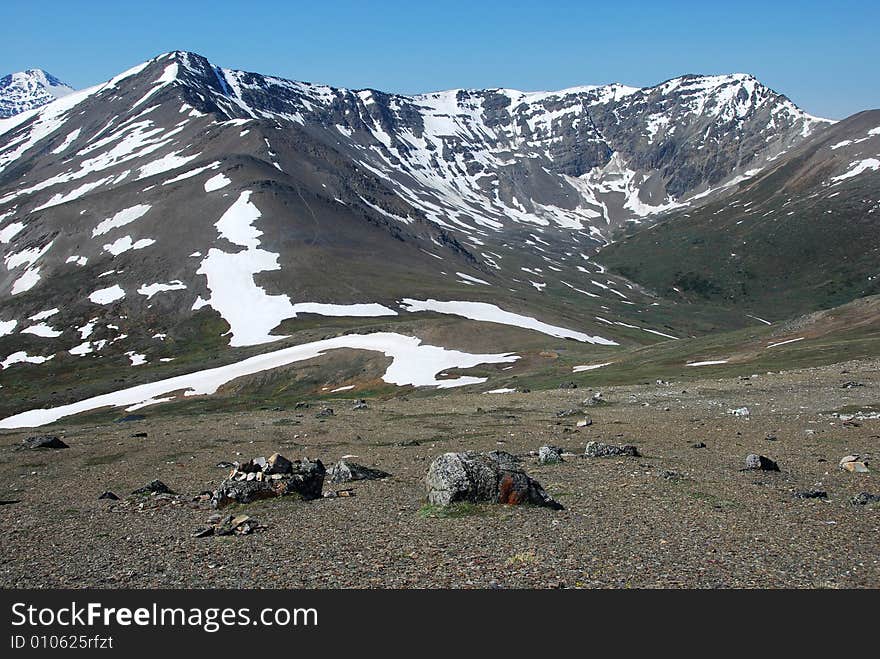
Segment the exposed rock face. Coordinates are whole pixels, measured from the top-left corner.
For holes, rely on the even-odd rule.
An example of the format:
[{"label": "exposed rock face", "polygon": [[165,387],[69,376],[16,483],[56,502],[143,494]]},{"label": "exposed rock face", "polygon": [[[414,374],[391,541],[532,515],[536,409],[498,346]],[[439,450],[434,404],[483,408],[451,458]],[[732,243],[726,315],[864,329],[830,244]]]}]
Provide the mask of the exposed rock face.
[{"label": "exposed rock face", "polygon": [[391,474],[380,470],[367,467],[351,462],[340,460],[332,466],[329,472],[329,480],[334,483],[338,483],[362,480],[375,480],[389,477]]},{"label": "exposed rock face", "polygon": [[23,443],[24,448],[31,449],[51,449],[56,450],[69,448],[69,446],[56,436],[42,435],[27,438]]},{"label": "exposed rock face", "polygon": [[433,461],[429,468],[426,480],[429,504],[444,505],[460,501],[510,504],[531,504],[558,509],[563,507],[548,495],[540,484],[525,473],[516,457],[506,452],[494,451],[489,453],[466,452],[458,453],[445,453]]},{"label": "exposed rock face", "polygon": [[587,442],[584,455],[588,457],[605,457],[622,456],[639,457],[640,453],[634,445],[627,444],[621,445],[611,445],[595,441]]},{"label": "exposed rock face", "polygon": [[242,465],[233,471],[228,478],[224,480],[212,495],[211,502],[215,508],[221,508],[232,503],[250,503],[258,500],[296,494],[307,500],[320,498],[326,470],[320,460],[304,460],[290,461],[279,454],[274,454],[269,460],[258,458]]}]

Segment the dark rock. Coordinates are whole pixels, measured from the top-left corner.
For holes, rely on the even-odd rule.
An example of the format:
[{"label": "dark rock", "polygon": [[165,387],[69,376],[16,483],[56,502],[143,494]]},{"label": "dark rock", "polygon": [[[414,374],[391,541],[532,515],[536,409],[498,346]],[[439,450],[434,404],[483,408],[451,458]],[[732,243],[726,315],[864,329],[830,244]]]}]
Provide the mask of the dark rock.
[{"label": "dark rock", "polygon": [[506,504],[531,504],[558,509],[564,508],[546,493],[541,485],[525,473],[515,456],[500,450],[487,453],[466,452],[442,454],[431,463],[426,478],[428,503],[444,506],[457,501],[484,502]]},{"label": "dark rock", "polygon": [[581,402],[586,406],[599,406],[606,405],[607,403],[603,396],[602,392],[596,392],[590,397]]},{"label": "dark rock", "polygon": [[375,480],[389,477],[391,474],[378,469],[369,468],[352,462],[341,460],[332,466],[328,473],[329,480],[334,483],[338,483],[362,480]]},{"label": "dark rock", "polygon": [[668,480],[679,480],[681,477],[679,473],[675,471],[671,470],[664,470],[659,473],[661,478]]},{"label": "dark rock", "polygon": [[780,471],[776,462],[766,456],[755,454],[748,454],[745,460],[745,470]]},{"label": "dark rock", "polygon": [[314,416],[317,418],[325,418],[335,416],[334,410],[331,408],[324,408]]},{"label": "dark rock", "polygon": [[580,411],[573,409],[560,410],[556,412],[556,418],[563,418],[578,415]]},{"label": "dark rock", "polygon": [[770,441],[775,441],[777,440],[777,436],[773,433],[769,433],[765,436],[765,440]]},{"label": "dark rock", "polygon": [[588,457],[606,457],[623,456],[640,457],[640,454],[636,446],[628,444],[620,445],[611,445],[600,442],[592,441],[587,443],[584,455]]},{"label": "dark rock", "polygon": [[267,460],[263,470],[265,474],[290,474],[293,470],[293,463],[279,453],[275,453]]},{"label": "dark rock", "polygon": [[294,409],[305,409],[310,407],[310,404],[306,402],[297,402],[294,407]]},{"label": "dark rock", "polygon": [[190,535],[194,538],[202,538],[212,536],[215,534],[215,528],[212,526],[208,526],[206,527],[201,527]]},{"label": "dark rock", "polygon": [[538,462],[541,464],[555,464],[563,461],[562,455],[563,451],[561,448],[553,446],[540,446],[538,453]]},{"label": "dark rock", "polygon": [[578,385],[574,382],[568,382],[562,383],[557,387],[560,389],[577,389]]},{"label": "dark rock", "polygon": [[807,490],[803,490],[795,491],[793,495],[795,498],[804,499],[826,499],[828,495],[826,491],[822,490],[812,489]]},{"label": "dark rock", "polygon": [[228,468],[237,467],[237,463],[226,461],[219,461],[216,465],[215,464],[216,468],[221,468],[225,469]]},{"label": "dark rock", "polygon": [[358,399],[354,404],[352,409],[357,410],[368,409],[368,406],[365,400],[361,399]]},{"label": "dark rock", "polygon": [[137,489],[132,492],[132,495],[170,494],[176,494],[171,489],[160,480],[153,480],[147,485]]},{"label": "dark rock", "polygon": [[[297,460],[290,463],[289,472],[281,474],[269,474],[262,472],[237,472],[222,482],[212,496],[211,503],[216,508],[221,508],[232,503],[248,503],[259,500],[295,494],[306,500],[320,498],[326,470],[320,460]],[[243,475],[247,477],[243,479],[238,478]],[[270,468],[267,460],[266,468]]]},{"label": "dark rock", "polygon": [[698,442],[691,445],[691,447],[695,449],[700,449],[705,448],[708,446],[703,442]]},{"label": "dark rock", "polygon": [[119,497],[114,493],[110,491],[105,491],[97,498],[100,500],[119,500]]},{"label": "dark rock", "polygon": [[147,438],[148,434],[145,432],[140,432],[130,435],[131,438]]},{"label": "dark rock", "polygon": [[56,436],[43,435],[41,436],[33,436],[26,439],[23,443],[24,448],[31,449],[51,449],[56,450],[69,448],[69,446]]},{"label": "dark rock", "polygon": [[862,505],[862,506],[880,502],[880,495],[877,495],[866,492],[862,492],[852,498],[851,501],[852,505]]},{"label": "dark rock", "polygon": [[406,441],[397,442],[395,446],[404,447],[412,447],[421,446],[421,442],[417,440],[404,440]]},{"label": "dark rock", "polygon": [[841,388],[849,389],[852,388],[862,387],[865,385],[861,383],[853,381],[849,381],[841,385]]}]

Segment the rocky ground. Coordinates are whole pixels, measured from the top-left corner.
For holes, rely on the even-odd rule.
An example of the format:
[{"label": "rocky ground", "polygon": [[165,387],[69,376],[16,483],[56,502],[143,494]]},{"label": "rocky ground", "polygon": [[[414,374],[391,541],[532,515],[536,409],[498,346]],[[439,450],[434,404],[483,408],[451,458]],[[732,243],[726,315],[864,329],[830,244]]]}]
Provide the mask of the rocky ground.
[{"label": "rocky ground", "polygon": [[[880,419],[836,417],[832,411],[880,410],[880,361],[865,360],[828,367],[739,378],[602,388],[603,405],[584,405],[596,392],[583,387],[505,394],[442,393],[367,400],[366,408],[354,409],[354,400],[310,401],[308,406],[230,414],[163,415],[161,406],[142,410],[145,419],[88,426],[70,422],[38,430],[61,438],[70,448],[21,448],[33,430],[0,434],[0,583],[4,587],[280,587],[299,588],[374,587],[880,587],[880,503],[853,504],[859,493],[880,494]],[[489,504],[427,505],[424,479],[432,461],[445,452],[503,450],[522,457],[522,467],[565,509]],[[306,501],[291,495],[213,510],[208,496],[231,472],[227,464],[279,452],[291,459],[319,459],[328,467],[341,458],[391,473],[386,479],[323,484],[324,493],[340,491],[343,495]],[[583,457],[589,441],[636,445],[640,456]],[[192,536],[210,523],[222,529],[230,514],[250,516],[242,534]],[[780,471],[742,470],[752,452],[775,460]],[[563,448],[563,463],[539,464],[537,451],[546,444]],[[158,479],[177,494],[129,495],[132,491]],[[839,460],[852,453],[868,464],[867,474],[841,470]],[[826,498],[800,498],[804,492],[826,492]],[[99,499],[106,490],[120,497]]]}]

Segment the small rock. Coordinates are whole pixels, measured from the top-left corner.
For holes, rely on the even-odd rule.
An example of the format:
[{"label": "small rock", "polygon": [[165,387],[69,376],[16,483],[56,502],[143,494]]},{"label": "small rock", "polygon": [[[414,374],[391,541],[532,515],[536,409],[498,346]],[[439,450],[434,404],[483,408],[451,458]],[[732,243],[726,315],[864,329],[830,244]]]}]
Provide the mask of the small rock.
[{"label": "small rock", "polygon": [[328,407],[323,409],[314,416],[317,418],[325,418],[335,416],[334,410]]},{"label": "small rock", "polygon": [[176,494],[171,489],[160,480],[153,480],[147,485],[137,489],[132,492],[132,495],[170,494]]},{"label": "small rock", "polygon": [[146,438],[148,437],[148,433],[144,432],[139,432],[131,435],[129,436],[132,438]]},{"label": "small rock", "polygon": [[841,468],[852,473],[868,473],[869,469],[865,463],[860,461],[852,461],[841,464]]},{"label": "small rock", "polygon": [[331,467],[328,473],[328,477],[331,482],[338,483],[362,480],[374,480],[386,478],[392,475],[381,470],[367,467],[351,462],[340,460]]},{"label": "small rock", "polygon": [[39,436],[33,436],[26,439],[23,443],[24,448],[31,449],[51,449],[56,450],[69,448],[69,446],[56,436],[44,435]]},{"label": "small rock", "polygon": [[555,464],[563,461],[562,454],[563,452],[561,448],[553,446],[540,446],[538,453],[538,462],[541,464]]},{"label": "small rock", "polygon": [[581,427],[586,427],[591,426],[593,422],[591,418],[587,417],[583,419],[578,421],[576,425],[580,428]]},{"label": "small rock", "polygon": [[779,471],[779,468],[776,462],[766,456],[755,454],[750,454],[746,456],[745,463],[745,470]]},{"label": "small rock", "polygon": [[397,442],[395,446],[404,447],[412,447],[421,446],[421,442],[417,440],[404,440],[406,441]]},{"label": "small rock", "polygon": [[560,389],[578,389],[578,385],[574,382],[570,381],[569,382],[565,382],[560,384],[558,387]]},{"label": "small rock", "polygon": [[702,442],[698,442],[691,445],[691,448],[698,449],[706,448],[707,445],[704,442],[700,441]]},{"label": "small rock", "polygon": [[861,383],[854,381],[849,381],[841,385],[841,388],[847,389],[859,387],[863,387],[865,385]]},{"label": "small rock", "polygon": [[214,466],[217,468],[221,468],[225,469],[228,468],[237,467],[238,463],[231,462],[227,461],[220,461]]},{"label": "small rock", "polygon": [[218,513],[214,513],[207,518],[207,523],[212,525],[220,523],[224,516]]},{"label": "small rock", "polygon": [[568,409],[564,410],[560,410],[556,412],[556,418],[563,418],[573,416],[579,414],[578,410],[572,409]]},{"label": "small rock", "polygon": [[880,502],[880,495],[877,495],[866,492],[862,492],[852,498],[851,501],[852,505],[868,505],[874,503]]},{"label": "small rock", "polygon": [[776,435],[772,433],[768,433],[767,435],[766,433],[765,440],[768,441],[774,441],[778,440]]},{"label": "small rock", "polygon": [[197,538],[201,538],[213,536],[215,533],[215,526],[207,526],[205,527],[201,527],[192,533],[190,537]]},{"label": "small rock", "polygon": [[582,404],[586,406],[598,406],[606,404],[607,401],[604,398],[602,392],[595,392],[591,397],[584,400]]},{"label": "small rock", "polygon": [[359,399],[355,401],[355,402],[352,409],[357,410],[368,409],[368,406],[365,400],[361,399]]},{"label": "small rock", "polygon": [[739,407],[741,408],[729,409],[727,413],[737,417],[750,417],[750,411],[748,407]]},{"label": "small rock", "polygon": [[620,445],[611,445],[601,442],[592,441],[587,443],[585,450],[584,455],[588,457],[604,457],[623,456],[640,457],[640,454],[636,446],[628,444]]},{"label": "small rock", "polygon": [[826,491],[822,490],[814,489],[809,489],[807,490],[803,490],[795,491],[793,495],[795,498],[804,499],[826,499],[828,495]]},{"label": "small rock", "polygon": [[662,470],[659,475],[664,479],[669,480],[676,480],[680,479],[680,475],[676,471],[670,470]]},{"label": "small rock", "polygon": [[119,500],[119,497],[110,491],[105,491],[97,498],[100,500]]}]

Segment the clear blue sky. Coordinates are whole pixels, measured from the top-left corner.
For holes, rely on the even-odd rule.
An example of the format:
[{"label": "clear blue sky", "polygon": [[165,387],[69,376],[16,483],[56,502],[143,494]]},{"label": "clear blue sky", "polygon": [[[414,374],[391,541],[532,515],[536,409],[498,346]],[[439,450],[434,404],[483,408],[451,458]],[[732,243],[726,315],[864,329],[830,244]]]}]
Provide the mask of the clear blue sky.
[{"label": "clear blue sky", "polygon": [[750,72],[813,114],[837,118],[880,105],[880,1],[835,2],[806,0],[634,2],[624,0],[588,1],[453,0],[264,2],[136,0],[3,0],[0,46],[0,73],[41,67],[78,88],[94,84],[161,52],[178,49],[196,51],[222,66],[341,86],[408,93],[459,87],[508,87],[533,90],[617,81],[646,87],[684,73]]}]

